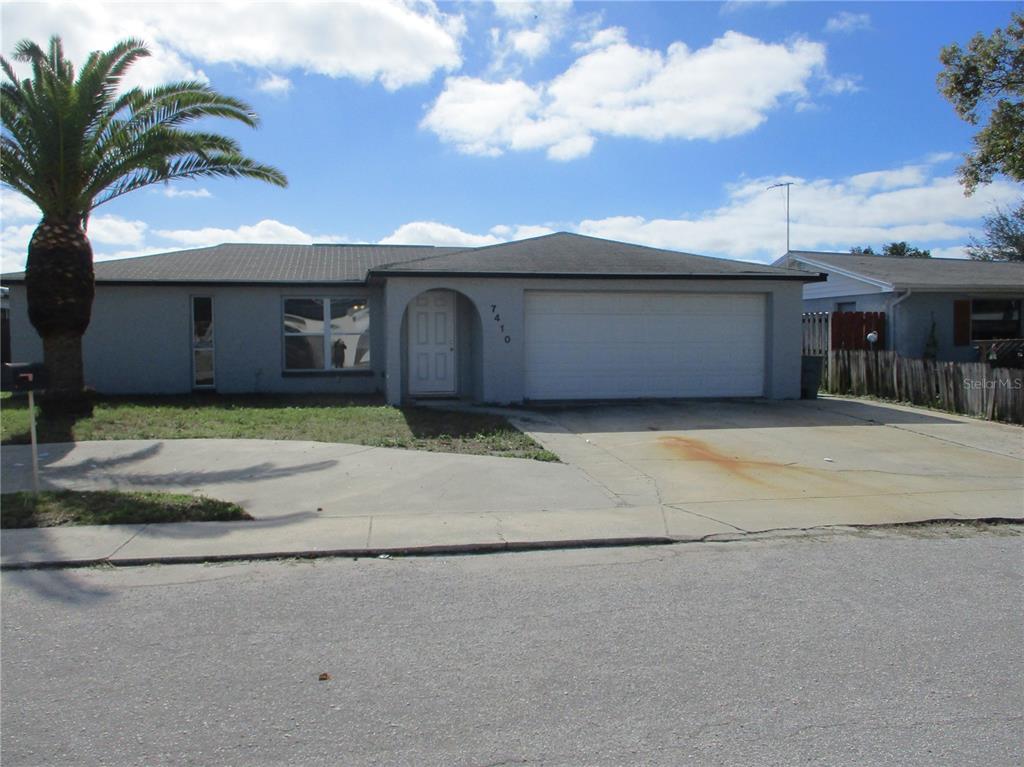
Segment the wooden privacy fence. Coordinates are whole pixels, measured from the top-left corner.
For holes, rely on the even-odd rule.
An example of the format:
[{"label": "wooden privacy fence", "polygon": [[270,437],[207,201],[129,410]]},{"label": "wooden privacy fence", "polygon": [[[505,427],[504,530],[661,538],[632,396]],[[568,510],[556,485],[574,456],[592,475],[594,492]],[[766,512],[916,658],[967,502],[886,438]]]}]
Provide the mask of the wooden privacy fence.
[{"label": "wooden privacy fence", "polygon": [[840,394],[869,395],[943,409],[951,412],[994,420],[1024,424],[1024,369],[993,368],[987,363],[962,363],[903,358],[890,351],[873,352],[854,350],[839,350],[829,352],[825,388],[829,393]]},{"label": "wooden privacy fence", "polygon": [[[803,354],[813,356],[826,356],[831,350],[880,349],[885,348],[886,316],[884,312],[810,312],[802,314],[803,343]],[[868,334],[873,331],[877,334],[877,341],[872,345],[867,339]]]},{"label": "wooden privacy fence", "polygon": [[[831,319],[830,351],[843,349],[853,350],[884,349],[885,345],[886,316],[884,312],[833,312]],[[877,341],[872,345],[867,339],[868,334],[873,331],[877,334]]]}]

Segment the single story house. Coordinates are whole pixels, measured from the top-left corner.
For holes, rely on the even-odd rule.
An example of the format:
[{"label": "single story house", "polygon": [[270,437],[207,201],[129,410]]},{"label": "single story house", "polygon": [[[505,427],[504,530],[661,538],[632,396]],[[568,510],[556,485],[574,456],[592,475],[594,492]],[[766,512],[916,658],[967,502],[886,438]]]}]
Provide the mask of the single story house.
[{"label": "single story house", "polygon": [[936,359],[954,361],[977,361],[979,343],[995,339],[1024,338],[1022,307],[1024,303],[1024,263],[934,258],[912,258],[811,251],[790,251],[775,262],[776,266],[794,268],[827,275],[826,281],[807,283],[803,289],[803,307],[805,312],[885,312],[888,329],[884,347],[907,357],[922,358],[934,328]]},{"label": "single story house", "polygon": [[[97,263],[94,315],[83,341],[86,383],[102,393],[180,393],[205,389],[228,393],[264,392],[383,393],[393,405],[426,397],[454,397],[486,403],[613,398],[732,397],[796,398],[800,395],[801,287],[822,277],[810,272],[687,254],[566,233],[477,248],[376,245],[271,245],[233,244]],[[12,348],[17,361],[41,360],[41,342],[28,320],[23,274],[7,274],[1,280],[10,287]]]}]

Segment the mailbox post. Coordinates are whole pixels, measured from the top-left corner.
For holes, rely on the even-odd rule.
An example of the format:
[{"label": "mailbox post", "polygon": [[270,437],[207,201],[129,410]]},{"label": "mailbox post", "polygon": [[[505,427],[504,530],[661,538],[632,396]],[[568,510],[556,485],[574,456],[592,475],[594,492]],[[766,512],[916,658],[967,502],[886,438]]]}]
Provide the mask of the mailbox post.
[{"label": "mailbox post", "polygon": [[34,391],[45,389],[48,384],[48,374],[44,365],[40,363],[4,363],[2,367],[2,378],[0,378],[0,390],[16,392],[27,392],[30,420],[33,491],[38,494],[39,488],[38,453],[34,398]]}]

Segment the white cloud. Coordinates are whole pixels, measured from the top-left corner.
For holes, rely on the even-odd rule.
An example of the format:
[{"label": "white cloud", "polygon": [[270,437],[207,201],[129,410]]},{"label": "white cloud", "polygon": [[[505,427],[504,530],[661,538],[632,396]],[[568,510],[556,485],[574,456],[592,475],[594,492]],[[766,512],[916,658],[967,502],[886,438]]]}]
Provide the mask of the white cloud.
[{"label": "white cloud", "polygon": [[87,234],[92,244],[142,246],[148,227],[146,223],[138,220],[128,220],[116,215],[102,215],[91,217],[88,223]]},{"label": "white cloud", "polygon": [[725,15],[751,9],[773,9],[782,6],[785,0],[728,0],[720,6],[720,14]]},{"label": "white cloud", "polygon": [[573,44],[573,50],[579,52],[587,52],[610,46],[616,44],[627,44],[627,31],[622,27],[608,27],[596,31],[588,40],[578,42]]},{"label": "white cloud", "polygon": [[[791,192],[792,246],[799,249],[845,250],[858,244],[876,247],[892,241],[906,241],[918,247],[930,248],[935,256],[962,257],[970,235],[980,234],[981,218],[1000,206],[1014,205],[1021,195],[1018,185],[998,180],[966,198],[955,176],[936,173],[936,165],[945,160],[932,154],[926,162],[864,172],[841,178],[742,178],[724,188],[725,202],[714,209],[684,212],[677,217],[649,218],[637,212],[557,224],[557,228],[607,238],[715,256],[769,262],[780,256],[786,246],[783,192],[765,188],[776,181],[794,181]],[[112,216],[97,216],[90,220],[89,232],[97,261],[230,242],[298,243],[352,241],[344,235],[311,234],[293,225],[270,218],[236,228],[152,229],[143,222]],[[554,231],[549,222],[534,224],[498,224],[478,233],[435,221],[413,221],[397,227],[382,243],[464,246],[479,246],[543,235]],[[31,203],[7,191],[0,195],[5,224],[0,232],[0,254],[5,272],[23,268],[25,252],[38,215]]]},{"label": "white cloud", "polygon": [[5,188],[0,188],[0,216],[5,224],[18,221],[30,221],[38,223],[41,217],[38,207],[32,202],[21,194]]},{"label": "white cloud", "polygon": [[432,130],[444,139],[456,144],[461,151],[471,154],[494,155],[501,154],[504,146],[513,145],[522,126],[532,123],[531,115],[540,107],[541,97],[522,81],[510,80],[500,83],[489,83],[472,77],[453,77],[446,81],[444,90],[423,122],[423,126]]},{"label": "white cloud", "polygon": [[380,244],[398,244],[479,247],[535,237],[551,233],[555,230],[545,225],[509,225],[501,224],[491,227],[487,234],[475,234],[443,223],[427,221],[405,223],[399,227],[390,235],[380,240]]},{"label": "white cloud", "polygon": [[854,75],[847,75],[833,76],[825,72],[822,76],[824,92],[831,95],[839,95],[845,93],[853,93],[861,91],[860,81],[861,77]]},{"label": "white cloud", "polygon": [[721,139],[753,131],[785,100],[806,97],[809,80],[825,75],[825,48],[822,44],[798,39],[786,44],[771,44],[731,31],[704,47],[693,51],[681,42],[672,43],[665,52],[629,45],[618,31],[603,30],[590,39],[587,52],[553,80],[533,86],[516,79],[492,82],[468,76],[451,77],[421,124],[464,153],[496,156],[506,151],[545,149],[551,159],[566,160],[588,155],[599,135],[633,137],[656,141],[666,139]]},{"label": "white cloud", "polygon": [[544,0],[540,2],[494,2],[494,13],[501,26],[491,29],[491,38],[493,50],[492,73],[504,72],[512,61],[517,59],[533,62],[545,55],[550,49],[553,42],[564,35],[572,7],[572,0]]},{"label": "white cloud", "polygon": [[967,259],[969,256],[966,250],[966,246],[951,246],[953,247],[935,248],[930,249],[932,258],[946,258]]},{"label": "white cloud", "polygon": [[505,241],[511,241],[531,238],[553,233],[555,230],[545,225],[517,225],[513,226],[505,225],[498,225],[490,228],[490,233],[500,238]]},{"label": "white cloud", "polygon": [[[1001,181],[985,186],[974,197],[965,197],[955,176],[935,175],[929,163],[863,173],[839,179],[764,178],[740,180],[726,188],[726,203],[715,209],[685,213],[676,218],[648,218],[642,215],[619,215],[562,224],[558,228],[598,237],[720,257],[771,262],[785,250],[784,198],[779,190],[768,191],[765,187],[780,180],[793,181],[791,205],[793,247],[803,249],[846,250],[855,245],[872,245],[877,250],[887,242],[903,241],[932,250],[933,256],[961,258],[970,235],[979,233],[982,216],[989,214],[996,205],[1008,205],[1020,198],[1017,186]],[[484,245],[548,234],[553,229],[545,225],[495,225],[485,233],[470,232],[437,222],[418,222],[402,226],[385,241],[411,244]]]},{"label": "white cloud", "polygon": [[380,240],[380,244],[404,244],[473,247],[496,244],[505,240],[492,234],[479,235],[469,233],[455,227],[435,222],[424,221],[406,223],[399,227],[390,235]]},{"label": "white cloud", "polygon": [[154,234],[181,247],[190,248],[204,247],[228,242],[239,243],[311,244],[315,242],[333,242],[346,241],[342,235],[318,235],[310,234],[297,227],[272,219],[264,219],[253,225],[245,225],[232,229],[227,228],[207,227],[198,229],[154,230]]},{"label": "white cloud", "polygon": [[197,64],[232,64],[279,70],[299,70],[334,77],[351,77],[363,81],[379,80],[388,90],[426,81],[438,70],[454,70],[462,64],[458,44],[466,29],[462,16],[440,12],[432,0],[405,3],[398,0],[358,0],[354,2],[278,3],[10,3],[4,6],[4,40],[28,38],[44,43],[52,34],[61,34],[67,51],[77,63],[89,50],[104,48],[125,37],[138,37],[150,43],[154,56],[134,68],[135,80],[147,85],[183,78],[206,79]]},{"label": "white cloud", "polygon": [[496,16],[504,19],[521,23],[525,23],[529,18],[535,14],[537,7],[544,4],[540,2],[531,2],[528,0],[493,0],[494,12]]},{"label": "white cloud", "polygon": [[[3,220],[3,227],[0,231],[0,270],[6,272],[24,270],[29,241],[40,220],[40,213],[36,206],[20,194],[5,189],[0,191],[0,210]],[[135,250],[144,248],[148,227],[145,222],[126,219],[116,215],[97,215],[90,218],[88,222],[87,233],[94,250],[94,259],[98,261],[105,260],[104,245],[127,246]],[[148,252],[156,252],[160,248],[150,248]]]},{"label": "white cloud", "polygon": [[870,15],[866,13],[855,13],[847,11],[842,11],[828,19],[825,26],[825,31],[832,33],[847,33],[856,31],[869,29],[871,25]]},{"label": "white cloud", "polygon": [[925,182],[929,168],[925,165],[907,165],[900,168],[890,170],[867,172],[854,175],[849,178],[849,185],[856,189],[866,191],[877,189],[885,190],[889,189],[919,185]]},{"label": "white cloud", "polygon": [[258,90],[273,95],[283,96],[287,94],[291,89],[293,85],[291,80],[286,77],[271,73],[258,82],[256,86]]},{"label": "white cloud", "polygon": [[[856,245],[879,245],[893,241],[907,241],[920,247],[960,248],[979,227],[979,219],[999,204],[1008,204],[1019,198],[1019,190],[1005,181],[991,184],[972,197],[965,197],[955,176],[931,176],[912,167],[861,174],[843,179],[793,179],[791,203],[792,248],[799,249],[845,250]],[[576,229],[582,233],[650,245],[733,258],[772,261],[785,250],[785,218],[783,197],[776,191],[769,192],[764,188],[779,179],[752,179],[729,188],[727,202],[719,208],[673,219],[648,219],[642,216],[619,216],[581,221]]]},{"label": "white cloud", "polygon": [[206,188],[190,189],[179,189],[172,186],[167,186],[163,191],[165,196],[171,198],[210,198],[213,196]]},{"label": "white cloud", "polygon": [[27,248],[32,235],[37,225],[36,223],[20,224],[5,224],[0,232],[0,272],[16,272],[24,269],[27,256]]}]

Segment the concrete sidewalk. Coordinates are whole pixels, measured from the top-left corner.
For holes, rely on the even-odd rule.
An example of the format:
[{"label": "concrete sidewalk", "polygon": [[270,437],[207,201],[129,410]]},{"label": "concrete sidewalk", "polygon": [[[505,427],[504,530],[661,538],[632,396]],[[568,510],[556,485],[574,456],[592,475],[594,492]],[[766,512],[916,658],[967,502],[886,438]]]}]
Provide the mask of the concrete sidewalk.
[{"label": "concrete sidewalk", "polygon": [[[1,531],[2,567],[65,566],[103,562],[126,564],[327,555],[360,556],[729,539],[774,530],[908,523],[932,520],[1021,519],[1024,515],[1024,430],[910,408],[839,399],[808,402],[677,402],[566,408],[534,413],[515,411],[514,422],[564,459],[565,464],[325,443],[252,440],[107,441],[41,445],[43,488],[149,490],[197,493],[240,503],[257,521],[104,527],[69,527]],[[4,492],[30,488],[30,455],[26,446],[7,446],[1,451]]]},{"label": "concrete sidewalk", "polygon": [[369,556],[650,544],[712,540],[724,541],[775,530],[906,523],[939,520],[965,521],[992,518],[979,512],[958,513],[921,507],[894,514],[890,508],[867,516],[847,508],[825,507],[820,514],[806,513],[775,525],[769,520],[756,520],[752,525],[729,524],[670,506],[611,507],[593,509],[479,513],[468,512],[396,513],[373,516],[322,517],[307,512],[249,521],[19,529],[1,531],[3,569],[48,566],[81,566],[105,563],[120,565],[328,556],[364,557]]}]

